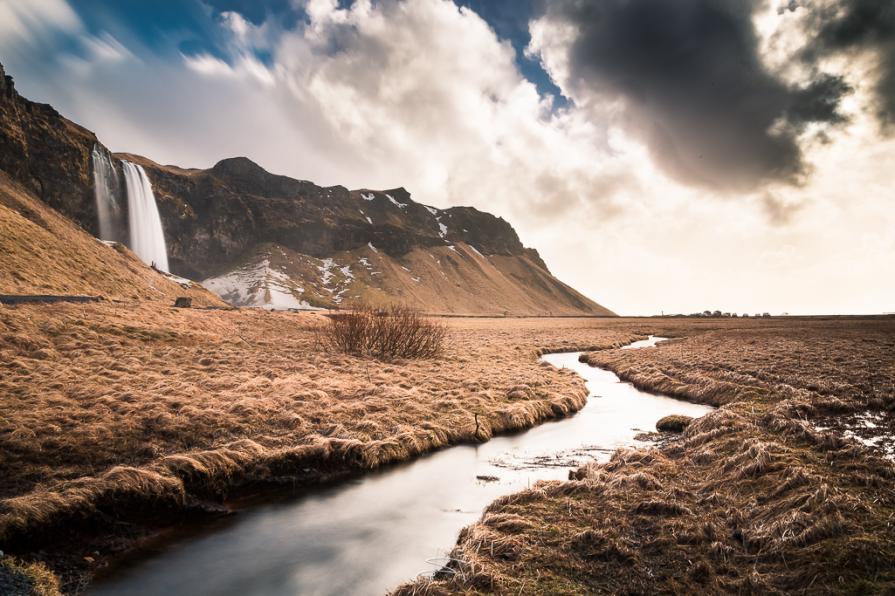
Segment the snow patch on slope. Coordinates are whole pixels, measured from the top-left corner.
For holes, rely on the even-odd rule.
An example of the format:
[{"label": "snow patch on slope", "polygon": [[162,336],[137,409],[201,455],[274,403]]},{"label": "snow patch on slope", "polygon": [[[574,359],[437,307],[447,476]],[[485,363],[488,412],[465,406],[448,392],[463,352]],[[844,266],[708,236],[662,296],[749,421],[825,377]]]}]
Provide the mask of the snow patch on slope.
[{"label": "snow patch on slope", "polygon": [[407,203],[401,203],[388,194],[384,195],[388,198],[391,203],[400,209],[404,209],[407,207]]},{"label": "snow patch on slope", "polygon": [[156,270],[168,279],[178,284],[185,289],[189,289],[193,287],[194,283],[193,281],[161,270]]},{"label": "snow patch on slope", "polygon": [[254,265],[248,265],[222,275],[204,280],[201,284],[231,304],[237,306],[262,308],[270,310],[320,310],[310,305],[307,301],[296,298],[296,294],[302,294],[305,290],[296,284],[286,273],[272,268],[269,257],[266,257]]},{"label": "snow patch on slope", "polygon": [[321,273],[321,282],[325,289],[331,293],[334,291],[328,287],[333,277],[332,269],[336,266],[332,258],[326,258],[321,260],[321,265],[317,268]]},{"label": "snow patch on slope", "polygon": [[[320,286],[322,290],[332,295],[332,302],[337,305],[341,304],[345,294],[348,290],[354,278],[350,265],[341,266],[332,258],[320,259],[321,265],[317,268],[321,273]],[[337,272],[341,274],[341,279],[337,279]]]},{"label": "snow patch on slope", "polygon": [[429,206],[423,205],[435,219],[436,223],[438,227],[438,233],[439,237],[445,241],[448,230],[447,226],[441,222],[441,212],[437,209]]}]

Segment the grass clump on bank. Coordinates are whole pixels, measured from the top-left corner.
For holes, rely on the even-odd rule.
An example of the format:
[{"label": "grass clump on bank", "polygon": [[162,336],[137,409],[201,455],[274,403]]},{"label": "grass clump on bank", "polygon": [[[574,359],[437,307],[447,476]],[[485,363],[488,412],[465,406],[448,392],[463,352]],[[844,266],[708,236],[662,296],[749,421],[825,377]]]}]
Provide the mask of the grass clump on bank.
[{"label": "grass clump on bank", "polygon": [[373,357],[382,360],[434,358],[442,354],[447,333],[446,326],[424,316],[415,309],[400,304],[383,308],[376,308],[369,306],[360,306],[348,312],[330,315],[328,325],[323,328],[321,339],[324,346],[352,355]]},{"label": "grass clump on bank", "polygon": [[656,424],[656,429],[661,432],[667,432],[680,433],[684,431],[689,425],[693,421],[692,417],[680,415],[669,415],[658,420]]},{"label": "grass clump on bank", "polygon": [[42,563],[24,563],[11,557],[0,554],[0,593],[4,596],[61,596],[58,578]]}]

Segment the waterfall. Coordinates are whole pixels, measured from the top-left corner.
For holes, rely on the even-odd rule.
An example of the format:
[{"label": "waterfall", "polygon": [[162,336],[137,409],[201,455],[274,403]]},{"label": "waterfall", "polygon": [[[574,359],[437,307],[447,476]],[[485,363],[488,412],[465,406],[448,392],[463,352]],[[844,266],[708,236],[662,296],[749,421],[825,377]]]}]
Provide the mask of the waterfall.
[{"label": "waterfall", "polygon": [[118,173],[109,154],[98,145],[94,145],[92,152],[92,157],[95,201],[98,218],[100,240],[119,241],[121,237],[119,223],[121,219],[121,207],[118,201],[116,194],[120,188],[120,183]]},{"label": "waterfall", "polygon": [[169,271],[165,242],[162,226],[156,202],[149,179],[141,166],[127,161],[122,161],[128,200],[130,247],[139,258],[148,264],[154,265],[157,269],[167,272]]}]

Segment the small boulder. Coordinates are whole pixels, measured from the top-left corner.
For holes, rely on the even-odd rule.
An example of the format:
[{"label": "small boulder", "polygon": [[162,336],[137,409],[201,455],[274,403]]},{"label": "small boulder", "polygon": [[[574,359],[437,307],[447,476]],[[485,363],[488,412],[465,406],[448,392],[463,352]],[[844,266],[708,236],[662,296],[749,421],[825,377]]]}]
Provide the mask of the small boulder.
[{"label": "small boulder", "polygon": [[179,308],[191,308],[192,302],[192,298],[188,297],[177,297],[174,304],[174,307]]},{"label": "small boulder", "polygon": [[656,424],[656,429],[661,432],[669,432],[680,433],[684,431],[687,427],[693,421],[692,417],[680,415],[669,415],[658,420]]}]

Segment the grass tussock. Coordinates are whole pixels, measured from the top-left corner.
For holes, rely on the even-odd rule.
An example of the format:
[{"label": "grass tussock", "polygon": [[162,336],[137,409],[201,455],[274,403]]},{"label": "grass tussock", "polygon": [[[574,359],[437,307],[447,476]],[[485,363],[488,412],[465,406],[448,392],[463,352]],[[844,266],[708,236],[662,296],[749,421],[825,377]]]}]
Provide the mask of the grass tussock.
[{"label": "grass tussock", "polygon": [[424,316],[417,310],[401,304],[381,308],[358,306],[349,311],[330,315],[328,324],[322,330],[320,340],[324,346],[347,354],[358,356],[369,356],[384,360],[426,358],[434,358],[442,354],[447,334],[446,325]]},{"label": "grass tussock", "polygon": [[670,415],[657,420],[656,427],[657,431],[680,433],[686,429],[692,421],[692,417],[679,415]]},{"label": "grass tussock", "polygon": [[44,564],[34,562],[26,563],[9,556],[4,557],[0,554],[0,594],[7,596],[62,596],[58,579]]}]

